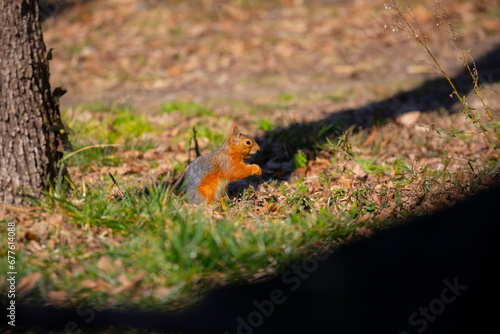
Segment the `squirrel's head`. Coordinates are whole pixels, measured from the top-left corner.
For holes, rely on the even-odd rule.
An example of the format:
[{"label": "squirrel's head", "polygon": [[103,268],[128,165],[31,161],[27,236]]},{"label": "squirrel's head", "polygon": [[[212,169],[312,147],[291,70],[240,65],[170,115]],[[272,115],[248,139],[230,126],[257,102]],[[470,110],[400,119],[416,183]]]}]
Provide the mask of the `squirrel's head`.
[{"label": "squirrel's head", "polygon": [[241,133],[235,124],[232,131],[226,140],[226,143],[228,143],[231,150],[237,150],[242,158],[245,159],[251,155],[256,153],[260,148],[258,144],[250,137],[246,135]]}]

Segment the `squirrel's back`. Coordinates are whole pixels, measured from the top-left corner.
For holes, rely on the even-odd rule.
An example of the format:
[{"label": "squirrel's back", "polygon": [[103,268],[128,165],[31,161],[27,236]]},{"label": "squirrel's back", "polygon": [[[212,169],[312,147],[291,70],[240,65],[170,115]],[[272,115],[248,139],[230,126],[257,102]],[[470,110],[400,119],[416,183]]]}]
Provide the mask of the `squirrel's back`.
[{"label": "squirrel's back", "polygon": [[219,195],[224,190],[228,183],[229,182],[222,182],[224,174],[217,157],[221,157],[219,150],[220,148],[216,151],[202,155],[193,161],[186,172],[184,179],[184,185],[188,202],[194,204],[199,204],[207,199],[207,202],[212,202],[214,198],[209,201],[209,198],[205,198],[203,194],[198,190],[208,187],[211,189],[215,189],[215,196]]}]

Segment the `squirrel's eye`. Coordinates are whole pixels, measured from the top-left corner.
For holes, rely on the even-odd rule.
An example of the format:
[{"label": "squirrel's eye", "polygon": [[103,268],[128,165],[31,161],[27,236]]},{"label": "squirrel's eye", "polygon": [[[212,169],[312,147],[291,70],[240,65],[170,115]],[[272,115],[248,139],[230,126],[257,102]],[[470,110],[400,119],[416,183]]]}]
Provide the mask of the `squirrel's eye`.
[{"label": "squirrel's eye", "polygon": [[249,140],[248,139],[245,143],[247,144],[245,145],[251,145],[251,141]]}]

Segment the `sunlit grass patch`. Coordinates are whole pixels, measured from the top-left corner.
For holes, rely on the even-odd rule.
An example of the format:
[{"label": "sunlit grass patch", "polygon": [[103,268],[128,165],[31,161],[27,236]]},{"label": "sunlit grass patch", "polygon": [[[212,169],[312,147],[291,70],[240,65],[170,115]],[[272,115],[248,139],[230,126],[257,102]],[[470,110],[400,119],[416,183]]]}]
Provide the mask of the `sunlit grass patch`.
[{"label": "sunlit grass patch", "polygon": [[[69,166],[87,166],[92,163],[103,165],[115,166],[123,162],[115,153],[119,150],[131,150],[146,151],[156,146],[150,137],[160,133],[162,129],[160,125],[151,123],[144,115],[125,106],[115,106],[102,103],[96,103],[92,105],[73,108],[62,112],[62,116],[74,133],[70,137],[74,150],[83,150],[68,159]],[[94,145],[98,147],[84,149]]]},{"label": "sunlit grass patch", "polygon": [[76,166],[81,167],[83,171],[88,171],[91,165],[98,166],[117,166],[123,163],[123,161],[120,157],[116,155],[117,150],[116,146],[112,146],[92,147],[93,145],[89,142],[82,142],[79,144],[73,144],[73,148],[76,150],[83,150],[73,155],[71,158],[66,160],[69,167]]},{"label": "sunlit grass patch", "polygon": [[76,108],[70,111],[63,112],[63,119],[65,119],[70,127],[76,134],[71,140],[77,142],[80,140],[93,140],[99,143],[119,144],[124,143],[137,138],[146,133],[158,133],[161,129],[160,127],[151,123],[145,116],[126,107],[122,107],[99,109],[92,111],[82,108]]},{"label": "sunlit grass patch", "polygon": [[213,116],[214,116],[214,111],[200,104],[194,102],[188,101],[172,101],[166,102],[161,104],[160,108],[161,112],[171,114],[169,113],[177,112],[187,117]]},{"label": "sunlit grass patch", "polygon": [[275,122],[270,118],[268,117],[265,117],[261,118],[257,119],[259,120],[254,121],[254,123],[260,130],[269,131],[273,130],[275,126]]}]

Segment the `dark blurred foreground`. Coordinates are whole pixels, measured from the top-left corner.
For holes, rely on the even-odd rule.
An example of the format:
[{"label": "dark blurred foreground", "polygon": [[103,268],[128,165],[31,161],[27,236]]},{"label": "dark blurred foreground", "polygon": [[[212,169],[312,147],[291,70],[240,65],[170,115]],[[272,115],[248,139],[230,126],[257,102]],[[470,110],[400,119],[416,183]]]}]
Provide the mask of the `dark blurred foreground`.
[{"label": "dark blurred foreground", "polygon": [[496,187],[459,205],[425,218],[397,227],[333,252],[317,255],[298,263],[274,279],[251,285],[225,287],[212,292],[201,303],[182,313],[165,313],[97,311],[90,306],[80,306],[75,309],[59,309],[52,307],[25,306],[16,308],[16,329],[27,328],[53,330],[58,333],[97,332],[104,328],[136,328],[140,331],[148,329],[163,332],[206,333],[424,333],[497,333],[500,294],[499,281],[500,229],[498,211],[500,188]]}]

